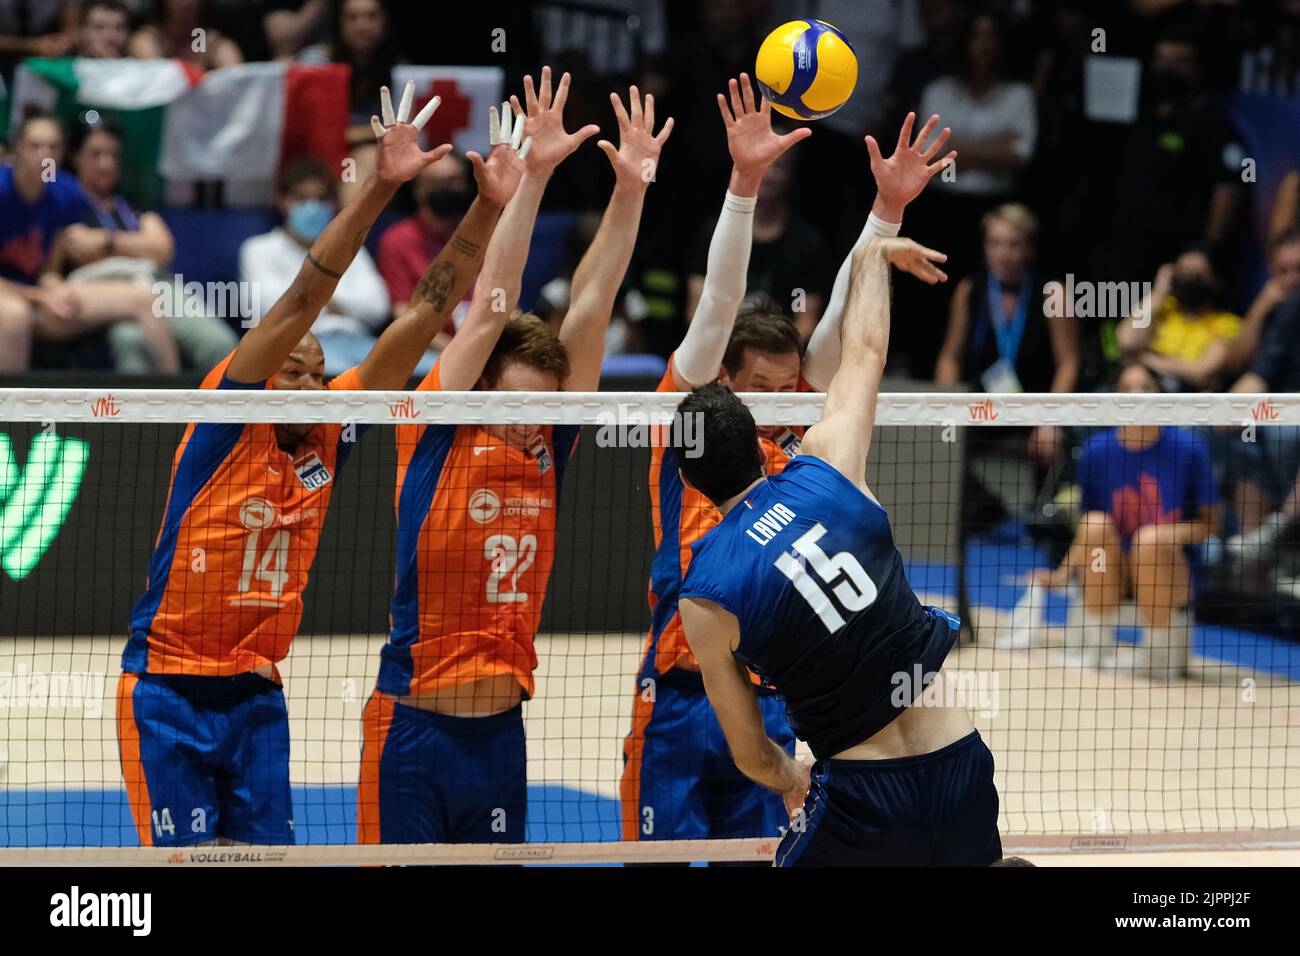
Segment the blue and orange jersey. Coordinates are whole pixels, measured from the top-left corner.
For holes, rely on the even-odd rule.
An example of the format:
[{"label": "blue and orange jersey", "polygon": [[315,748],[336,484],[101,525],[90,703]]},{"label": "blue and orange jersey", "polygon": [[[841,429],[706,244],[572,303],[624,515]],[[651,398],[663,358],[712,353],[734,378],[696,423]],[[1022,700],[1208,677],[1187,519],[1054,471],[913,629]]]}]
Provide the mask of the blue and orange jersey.
[{"label": "blue and orange jersey", "polygon": [[[531,698],[537,661],[534,645],[555,553],[556,511],[564,473],[578,437],[579,426],[548,426],[541,429],[534,446],[524,451],[510,445],[479,425],[398,425],[396,582],[390,609],[390,637],[381,654],[378,690],[396,696],[432,694],[493,676],[512,674]],[[440,366],[435,366],[418,389],[439,390]]]},{"label": "blue and orange jersey", "polygon": [[[687,643],[678,609],[678,594],[691,560],[692,545],[720,522],[721,514],[705,496],[682,482],[675,454],[657,441],[652,448],[649,478],[655,551],[649,587],[651,622],[641,673],[642,678],[665,673],[681,661],[693,669],[699,669]],[[767,475],[778,475],[798,451],[802,429],[787,430],[775,439],[760,437],[765,456]],[[656,392],[673,392],[678,390],[672,378],[672,358]],[[807,383],[800,379],[800,390],[808,390]]]},{"label": "blue and orange jersey", "polygon": [[[302,598],[337,475],[356,437],[341,424],[319,424],[289,453],[278,445],[274,424],[189,424],[175,453],[165,511],[150,564],[146,590],[131,612],[131,634],[122,658],[124,672],[228,676],[274,665],[285,657],[302,616]],[[204,379],[202,389],[262,389],[267,383],[238,384],[225,377],[229,356]],[[329,389],[355,390],[362,388],[355,368],[330,381]]]}]

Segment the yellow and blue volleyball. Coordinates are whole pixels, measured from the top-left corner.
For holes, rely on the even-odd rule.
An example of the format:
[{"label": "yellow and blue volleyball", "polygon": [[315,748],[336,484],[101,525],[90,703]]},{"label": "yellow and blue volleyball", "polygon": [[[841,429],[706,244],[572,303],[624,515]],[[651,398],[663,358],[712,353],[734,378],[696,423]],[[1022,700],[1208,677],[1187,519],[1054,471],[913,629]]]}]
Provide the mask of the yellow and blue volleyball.
[{"label": "yellow and blue volleyball", "polygon": [[779,26],[766,37],[758,52],[755,70],[755,78],[762,94],[778,112],[793,119],[814,120],[831,114],[847,101],[856,85],[858,66],[855,52],[844,34],[832,25],[818,20],[795,20]]}]

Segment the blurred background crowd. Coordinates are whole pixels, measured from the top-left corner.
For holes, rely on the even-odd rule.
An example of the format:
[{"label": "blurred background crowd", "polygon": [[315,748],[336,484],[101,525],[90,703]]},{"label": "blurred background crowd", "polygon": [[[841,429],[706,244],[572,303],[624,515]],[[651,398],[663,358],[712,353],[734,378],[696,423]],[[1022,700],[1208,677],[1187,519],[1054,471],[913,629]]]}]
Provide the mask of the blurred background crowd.
[{"label": "blurred background crowd", "polygon": [[[574,75],[567,124],[612,126],[607,93],[636,82],[678,126],[660,167],[608,343],[612,372],[654,376],[681,337],[701,290],[708,241],[728,178],[729,158],[713,95],[752,63],[763,36],[784,20],[813,17],[835,24],[854,44],[861,70],[855,95],[769,173],[758,197],[748,293],[787,313],[805,340],[817,324],[837,268],[860,230],[874,195],[863,134],[891,143],[906,112],[941,113],[960,157],[954,175],[939,177],[909,211],[902,232],[949,254],[950,283],[934,288],[899,279],[887,375],[945,388],[1071,392],[1114,388],[1129,368],[1129,390],[1300,391],[1300,0],[614,0],[455,4],[360,0],[0,0],[0,130],[0,375],[43,381],[104,371],[194,377],[225,355],[241,331],[241,312],[159,302],[158,285],[182,273],[249,283],[263,312],[290,282],[312,241],[367,168],[378,89],[407,64],[500,68],[507,93],[543,62]],[[140,124],[111,110],[62,110],[49,96],[22,102],[19,74],[25,65],[50,78],[65,60],[178,62],[188,82],[240,63],[338,67],[347,107],[325,147],[285,155],[264,201],[251,204],[199,176],[161,188],[127,169]],[[455,153],[423,173],[375,229],[317,326],[332,374],[354,363],[397,312],[473,197],[466,161]],[[591,147],[563,165],[548,191],[520,303],[552,322],[564,316],[569,277],[597,224],[611,184],[607,162]],[[1222,531],[1239,551],[1300,515],[1300,437],[1290,435],[1248,461],[1206,436],[1228,507]],[[1064,484],[1046,479],[1077,454],[1080,437],[1040,428],[1014,438],[1029,492],[1007,478],[990,479],[988,510],[1041,522]],[[79,68],[80,82],[112,83],[112,72]],[[50,163],[77,176],[45,176]]]}]

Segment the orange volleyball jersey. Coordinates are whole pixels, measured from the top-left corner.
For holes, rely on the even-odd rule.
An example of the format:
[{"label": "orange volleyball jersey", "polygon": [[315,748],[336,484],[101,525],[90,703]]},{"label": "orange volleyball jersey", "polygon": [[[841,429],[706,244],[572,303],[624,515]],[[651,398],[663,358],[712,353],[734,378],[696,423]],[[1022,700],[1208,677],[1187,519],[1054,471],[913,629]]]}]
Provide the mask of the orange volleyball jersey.
[{"label": "orange volleyball jersey", "polygon": [[[649,588],[649,601],[652,619],[642,670],[643,678],[664,673],[682,660],[692,667],[697,667],[688,645],[678,610],[678,594],[691,559],[691,546],[721,521],[721,513],[703,494],[683,484],[673,453],[657,442],[652,448],[649,478],[655,551]],[[802,429],[786,430],[775,438],[760,437],[768,475],[778,475],[798,450]],[[678,391],[672,377],[672,358],[669,366],[656,390],[660,392]],[[807,384],[801,379],[800,390],[807,390]]]},{"label": "orange volleyball jersey", "polygon": [[[558,492],[579,432],[578,426],[546,426],[530,449],[521,451],[476,425],[411,425],[398,427],[396,588],[390,607],[390,639],[382,650],[378,689],[397,696],[435,693],[495,675],[514,675],[530,698],[535,689],[533,674],[537,664],[534,640],[554,559]],[[437,365],[418,388],[436,391],[440,386]]]},{"label": "orange volleyball jersey", "polygon": [[[188,426],[175,454],[164,516],[150,565],[146,590],[132,610],[130,638],[123,656],[123,670],[133,672],[227,676],[274,665],[285,657],[302,618],[302,600],[338,470],[345,460],[357,436],[340,424],[319,424],[290,453],[278,447],[274,424],[192,424]],[[261,389],[266,383],[238,384],[225,378],[228,356],[202,382],[203,389]],[[356,390],[362,386],[355,368],[330,381],[328,389]]]}]

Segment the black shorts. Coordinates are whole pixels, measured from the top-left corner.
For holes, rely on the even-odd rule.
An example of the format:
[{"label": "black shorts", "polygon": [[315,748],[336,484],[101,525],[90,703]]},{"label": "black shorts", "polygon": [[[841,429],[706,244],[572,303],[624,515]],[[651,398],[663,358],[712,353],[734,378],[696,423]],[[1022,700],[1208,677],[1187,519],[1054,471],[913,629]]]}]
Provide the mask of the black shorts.
[{"label": "black shorts", "polygon": [[1002,856],[998,824],[999,799],[993,780],[994,757],[976,730],[934,753],[886,760],[821,760],[814,767],[803,819],[790,827],[774,856],[776,866],[987,866]]}]

